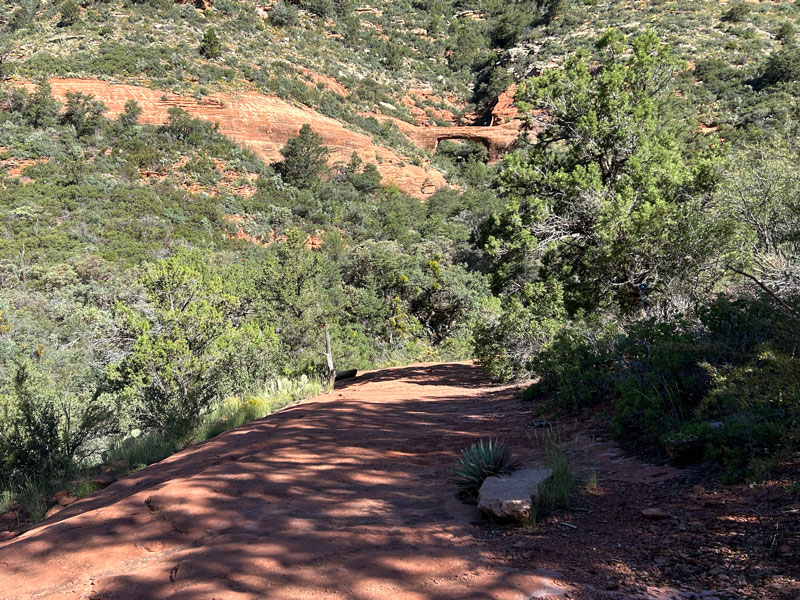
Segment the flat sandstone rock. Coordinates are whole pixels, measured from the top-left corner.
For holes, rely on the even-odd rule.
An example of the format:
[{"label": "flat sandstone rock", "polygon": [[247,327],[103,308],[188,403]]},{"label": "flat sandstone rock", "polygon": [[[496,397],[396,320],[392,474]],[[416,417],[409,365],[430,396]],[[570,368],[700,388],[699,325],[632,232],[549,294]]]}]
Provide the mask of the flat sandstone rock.
[{"label": "flat sandstone rock", "polygon": [[488,477],[483,483],[479,491],[478,508],[484,513],[499,519],[505,520],[524,521],[529,517],[532,504],[538,496],[538,488],[540,484],[552,476],[552,470],[547,468],[538,469],[523,469],[515,471],[510,475]]}]

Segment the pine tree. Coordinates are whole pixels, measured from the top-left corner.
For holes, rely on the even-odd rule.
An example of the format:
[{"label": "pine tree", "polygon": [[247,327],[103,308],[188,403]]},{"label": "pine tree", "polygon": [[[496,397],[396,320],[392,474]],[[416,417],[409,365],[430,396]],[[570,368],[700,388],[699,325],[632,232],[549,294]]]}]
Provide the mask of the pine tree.
[{"label": "pine tree", "polygon": [[324,146],[321,136],[312,130],[308,124],[304,124],[297,136],[288,140],[285,146],[281,150],[284,160],[276,166],[284,181],[301,189],[313,188],[318,182],[321,174],[326,170],[327,160],[330,151]]},{"label": "pine tree", "polygon": [[199,50],[200,54],[205,58],[212,59],[220,57],[222,53],[222,44],[214,29],[213,28],[209,28],[204,35]]},{"label": "pine tree", "polygon": [[61,8],[61,15],[58,24],[59,27],[68,27],[75,24],[80,19],[80,8],[74,0],[66,0]]}]

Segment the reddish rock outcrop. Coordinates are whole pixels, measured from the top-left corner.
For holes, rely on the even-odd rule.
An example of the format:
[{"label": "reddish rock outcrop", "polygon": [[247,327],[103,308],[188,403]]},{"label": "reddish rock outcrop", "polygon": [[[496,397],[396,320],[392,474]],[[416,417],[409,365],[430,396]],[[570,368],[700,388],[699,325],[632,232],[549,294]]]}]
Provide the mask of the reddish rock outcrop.
[{"label": "reddish rock outcrop", "polygon": [[212,0],[175,0],[175,4],[193,4],[197,8],[202,10],[206,10],[212,7]]},{"label": "reddish rock outcrop", "polygon": [[368,136],[348,129],[340,122],[307,108],[292,105],[278,98],[250,92],[237,95],[215,94],[198,101],[191,97],[185,97],[128,84],[115,85],[97,80],[55,78],[50,81],[54,96],[63,101],[67,92],[81,92],[92,94],[107,105],[109,116],[115,117],[123,112],[125,103],[133,98],[143,110],[141,120],[146,123],[159,124],[166,122],[169,109],[174,106],[182,108],[194,117],[218,123],[220,132],[242,145],[254,151],[267,162],[281,160],[280,150],[289,138],[297,135],[301,126],[307,122],[321,136],[331,151],[330,162],[347,162],[354,151],[366,162],[375,163],[385,183],[392,183],[405,192],[416,197],[425,198],[447,183],[441,173],[429,167],[413,165],[394,151],[378,145]]},{"label": "reddish rock outcrop", "polygon": [[72,505],[77,499],[70,494],[68,490],[63,490],[55,494],[54,499],[57,504],[62,507]]},{"label": "reddish rock outcrop", "polygon": [[491,124],[496,126],[513,121],[519,118],[518,111],[514,102],[514,98],[518,86],[513,84],[499,95],[496,103],[491,112]]},{"label": "reddish rock outcrop", "polygon": [[[481,143],[489,150],[489,161],[499,160],[504,152],[511,146],[518,137],[521,124],[520,120],[514,120],[499,126],[465,126],[443,127],[423,127],[412,125],[403,121],[389,117],[380,117],[385,120],[390,120],[415,145],[426,150],[435,151],[440,141],[449,139],[454,140],[469,140]],[[539,130],[535,122],[531,133],[536,134]]]}]

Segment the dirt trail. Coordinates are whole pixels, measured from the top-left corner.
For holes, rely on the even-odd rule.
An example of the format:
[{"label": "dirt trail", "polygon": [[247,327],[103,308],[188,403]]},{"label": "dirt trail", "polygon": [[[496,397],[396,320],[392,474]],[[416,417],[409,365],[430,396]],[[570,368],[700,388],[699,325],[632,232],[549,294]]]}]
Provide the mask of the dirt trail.
[{"label": "dirt trail", "polygon": [[[800,592],[794,549],[800,545],[795,505],[780,486],[762,492],[745,487],[701,486],[686,472],[642,463],[592,431],[592,423],[578,419],[556,425],[578,469],[590,467],[598,474],[599,490],[582,494],[573,510],[552,516],[534,531],[497,525],[480,518],[476,508],[456,501],[451,476],[455,452],[480,437],[503,437],[523,463],[533,467],[541,462],[543,434],[532,425],[539,418],[533,405],[521,405],[512,386],[491,386],[477,366],[456,363],[405,367],[364,374],[334,391],[231,431],[170,457],[70,506],[16,539],[0,544],[0,599],[251,599],[409,600],[575,598],[586,599],[793,598]],[[642,508],[660,507],[667,516],[657,522],[643,518]]]},{"label": "dirt trail", "polygon": [[506,388],[488,389],[476,367],[452,364],[381,371],[357,378],[345,388],[311,400],[222,435],[176,455],[75,504],[0,549],[0,598],[228,598],[424,599],[479,598],[518,599],[559,595],[561,586],[534,570],[501,568],[475,525],[476,509],[456,501],[450,477],[454,452],[479,436],[501,435],[520,446],[512,414],[518,405]]}]

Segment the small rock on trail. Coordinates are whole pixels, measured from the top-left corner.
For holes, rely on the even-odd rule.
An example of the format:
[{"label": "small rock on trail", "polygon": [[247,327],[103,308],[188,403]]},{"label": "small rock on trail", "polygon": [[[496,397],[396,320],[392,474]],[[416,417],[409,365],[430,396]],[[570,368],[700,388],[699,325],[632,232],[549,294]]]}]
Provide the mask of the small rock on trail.
[{"label": "small rock on trail", "polygon": [[478,501],[478,507],[483,513],[500,520],[523,522],[529,518],[533,507],[539,494],[539,485],[552,476],[552,470],[548,468],[539,469],[520,469],[507,476],[498,476],[488,477],[483,483],[480,489]]},{"label": "small rock on trail", "polygon": [[641,511],[641,515],[646,519],[651,520],[659,520],[668,519],[670,515],[664,510],[660,508],[646,508]]}]

